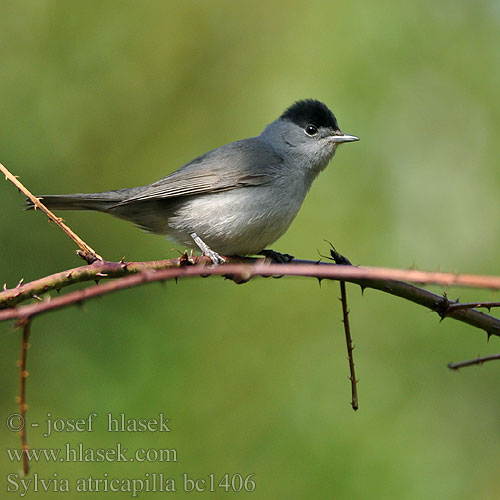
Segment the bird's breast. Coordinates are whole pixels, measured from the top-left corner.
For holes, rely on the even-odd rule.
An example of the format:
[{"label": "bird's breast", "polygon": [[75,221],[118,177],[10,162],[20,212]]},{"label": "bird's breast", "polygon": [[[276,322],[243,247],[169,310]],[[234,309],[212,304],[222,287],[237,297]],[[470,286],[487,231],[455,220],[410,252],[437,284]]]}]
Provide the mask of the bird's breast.
[{"label": "bird's breast", "polygon": [[223,255],[245,255],[254,254],[266,248],[285,232],[295,217],[302,203],[305,193],[297,192],[293,187],[286,193],[274,186],[267,186],[245,188],[195,197],[186,200],[169,220],[170,236],[178,241],[187,245],[191,243],[190,233],[195,232],[214,250]]}]

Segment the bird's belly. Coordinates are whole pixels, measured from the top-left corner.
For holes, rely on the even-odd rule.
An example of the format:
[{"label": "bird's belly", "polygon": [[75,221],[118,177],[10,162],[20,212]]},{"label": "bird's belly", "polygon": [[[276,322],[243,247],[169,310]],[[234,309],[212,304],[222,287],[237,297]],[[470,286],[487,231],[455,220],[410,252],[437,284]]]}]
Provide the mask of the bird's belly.
[{"label": "bird's belly", "polygon": [[236,190],[195,197],[182,203],[173,216],[169,218],[168,223],[169,228],[168,235],[176,241],[190,247],[194,247],[190,234],[194,232],[212,249],[222,255],[248,255],[258,253],[279,238],[288,228],[300,208],[302,200],[295,197],[288,197],[276,202],[266,188],[255,189],[249,188],[244,188]]}]

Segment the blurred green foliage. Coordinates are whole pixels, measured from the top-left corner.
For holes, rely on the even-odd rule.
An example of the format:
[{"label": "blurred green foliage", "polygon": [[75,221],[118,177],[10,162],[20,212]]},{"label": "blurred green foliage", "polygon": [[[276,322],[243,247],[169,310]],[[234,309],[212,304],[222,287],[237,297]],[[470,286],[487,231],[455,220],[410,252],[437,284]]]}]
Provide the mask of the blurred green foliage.
[{"label": "blurred green foliage", "polygon": [[[144,184],[160,178],[201,153],[225,143],[256,134],[295,100],[313,96],[332,107],[343,130],[360,136],[362,142],[342,147],[332,164],[316,181],[297,219],[275,248],[310,260],[327,251],[326,238],[357,264],[500,274],[498,135],[500,131],[500,7],[496,1],[265,2],[53,1],[3,2],[0,8],[0,116],[0,160],[37,194],[96,191]],[[435,315],[389,296],[349,286],[351,317],[359,379],[360,411],[352,413],[337,284],[304,279],[256,280],[241,287],[214,277],[129,290],[34,321],[28,383],[29,421],[43,423],[47,415],[66,418],[100,414],[94,431],[42,437],[41,429],[27,429],[31,447],[58,447],[67,442],[92,447],[173,448],[178,450],[178,463],[37,463],[31,469],[42,477],[134,477],[159,471],[178,480],[177,499],[191,495],[182,491],[182,473],[205,478],[226,473],[257,474],[253,498],[412,499],[498,499],[500,488],[500,391],[498,362],[450,374],[445,363],[500,351],[499,341],[449,319],[440,325]],[[78,265],[73,244],[41,215],[22,211],[23,199],[10,184],[1,183],[0,276],[9,286]],[[145,260],[177,255],[162,237],[147,235],[124,222],[96,213],[65,213],[66,221],[107,259]],[[2,324],[2,419],[17,410],[19,332]],[[106,412],[141,418],[163,413],[171,418],[172,433],[107,433],[105,427]],[[3,448],[19,446],[17,435],[1,428],[1,498],[8,498],[6,476],[21,469],[9,461]],[[499,300],[497,293],[448,289],[453,298]],[[61,498],[104,498],[107,493],[81,494],[72,491]],[[30,492],[24,498],[54,498],[54,493]]]}]

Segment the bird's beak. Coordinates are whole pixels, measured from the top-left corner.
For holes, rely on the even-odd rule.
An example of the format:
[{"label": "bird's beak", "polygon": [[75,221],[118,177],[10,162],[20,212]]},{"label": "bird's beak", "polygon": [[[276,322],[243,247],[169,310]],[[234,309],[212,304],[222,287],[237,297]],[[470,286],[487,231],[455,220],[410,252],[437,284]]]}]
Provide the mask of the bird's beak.
[{"label": "bird's beak", "polygon": [[340,135],[335,135],[331,136],[331,141],[335,143],[341,143],[348,142],[359,141],[359,137],[342,133],[338,134]]}]

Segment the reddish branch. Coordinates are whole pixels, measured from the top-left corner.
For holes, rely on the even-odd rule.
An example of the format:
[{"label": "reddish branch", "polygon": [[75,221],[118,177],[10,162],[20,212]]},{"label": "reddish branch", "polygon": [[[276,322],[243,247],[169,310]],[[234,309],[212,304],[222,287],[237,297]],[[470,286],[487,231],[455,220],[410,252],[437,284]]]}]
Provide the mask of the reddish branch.
[{"label": "reddish branch", "polygon": [[[98,281],[105,278],[117,278],[147,270],[167,269],[173,267],[177,268],[188,260],[180,258],[176,259],[169,259],[157,261],[141,262],[120,262],[96,261],[90,265],[86,265],[53,274],[23,285],[22,280],[15,288],[7,289],[0,293],[0,309],[14,306],[33,297],[39,296],[47,292],[54,290],[59,290],[67,286],[77,283],[89,281]],[[203,257],[197,257],[195,261],[201,263],[209,263],[210,259]]]},{"label": "reddish branch", "polygon": [[485,362],[495,360],[500,360],[500,354],[492,355],[481,357],[475,359],[456,363],[449,363],[447,367],[454,370],[458,370],[460,368],[466,367],[474,365],[481,365]]},{"label": "reddish branch", "polygon": [[[397,293],[401,284],[393,280],[403,280],[417,283],[447,286],[465,286],[491,289],[496,290],[500,289],[500,277],[496,276],[473,275],[422,271],[348,266],[344,267],[326,263],[318,264],[310,261],[295,260],[289,264],[272,265],[271,274],[276,274],[338,279],[359,283],[368,288],[374,288],[392,293],[393,286],[397,289],[394,294],[412,300],[411,296],[419,295],[418,289],[413,288],[407,295]],[[154,270],[174,268],[187,264],[187,259],[180,258],[146,262],[118,262],[96,261],[91,265],[83,266],[58,273],[0,292],[0,309],[16,305],[34,296],[79,282],[99,280],[103,278],[115,278],[147,270]],[[254,259],[228,259],[229,263],[248,266],[259,261]],[[206,271],[210,274],[224,274],[232,272],[225,267],[221,267],[218,271]],[[210,261],[205,257],[194,257],[194,263],[206,264]],[[452,309],[448,311],[442,309],[441,314],[456,317],[452,313],[459,312]],[[456,303],[441,300],[442,304],[452,305]],[[415,301],[428,307],[428,303],[423,303]],[[189,271],[197,275],[199,271]]]},{"label": "reddish branch", "polygon": [[[0,320],[29,318],[53,310],[75,304],[122,289],[156,281],[164,281],[184,277],[216,275],[227,275],[239,282],[244,282],[255,276],[283,275],[294,276],[305,276],[323,279],[337,279],[358,284],[365,288],[374,288],[412,301],[439,313],[443,317],[450,317],[486,331],[488,335],[500,336],[500,320],[496,318],[473,309],[447,311],[449,305],[454,303],[439,295],[403,282],[394,281],[394,278],[407,279],[417,282],[456,285],[480,286],[494,288],[500,285],[500,277],[462,275],[417,271],[411,271],[379,268],[364,268],[323,263],[319,264],[305,261],[295,261],[289,264],[267,264],[261,260],[227,264],[216,267],[197,265],[179,266],[179,260],[165,261],[166,265],[175,266],[153,271],[158,262],[148,263],[97,263],[47,277],[47,284],[43,285],[45,278],[38,280],[35,290],[42,286],[48,290],[65,286],[67,279],[71,282],[110,277],[115,273],[119,275],[137,273],[110,282],[91,287],[38,303],[0,311]],[[29,283],[18,288],[20,292],[30,287]],[[13,292],[8,289],[4,294]],[[137,272],[145,268],[149,270]]]}]

